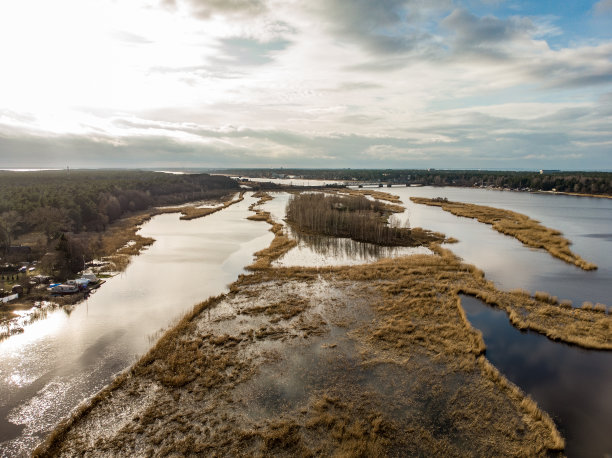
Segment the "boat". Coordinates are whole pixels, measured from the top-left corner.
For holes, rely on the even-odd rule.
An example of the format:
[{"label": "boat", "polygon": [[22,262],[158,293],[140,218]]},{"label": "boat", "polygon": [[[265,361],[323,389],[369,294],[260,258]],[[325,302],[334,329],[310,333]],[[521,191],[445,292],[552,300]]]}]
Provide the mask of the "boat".
[{"label": "boat", "polygon": [[60,294],[71,294],[75,293],[79,291],[79,287],[75,284],[60,284],[58,285],[54,285],[49,287],[48,290],[53,293]]}]

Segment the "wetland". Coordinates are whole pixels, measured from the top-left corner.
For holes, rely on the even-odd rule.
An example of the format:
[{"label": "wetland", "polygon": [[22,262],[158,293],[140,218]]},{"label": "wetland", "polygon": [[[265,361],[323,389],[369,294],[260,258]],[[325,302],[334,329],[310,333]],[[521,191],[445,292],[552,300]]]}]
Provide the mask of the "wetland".
[{"label": "wetland", "polygon": [[[214,259],[208,267],[196,267],[217,244],[206,245],[198,233],[216,230],[220,241],[229,230],[225,220],[231,212],[246,225],[242,247],[220,264],[234,267],[224,280],[230,288],[175,297],[184,304],[169,314],[162,304],[172,302],[167,294],[157,299],[166,321],[135,349],[131,360],[117,364],[116,371],[63,407],[73,413],[46,419],[48,427],[28,436],[29,423],[16,421],[28,402],[17,400],[6,409],[8,423],[24,426],[20,436],[7,442],[30,450],[45,432],[54,429],[34,454],[76,455],[102,453],[113,455],[160,455],[166,453],[230,455],[243,454],[383,456],[390,455],[498,456],[608,453],[610,444],[601,439],[609,428],[610,406],[597,403],[598,394],[608,400],[609,374],[591,362],[580,383],[601,387],[598,393],[584,389],[586,415],[601,419],[582,424],[552,406],[570,395],[554,377],[516,375],[500,355],[496,334],[476,318],[472,301],[482,300],[494,307],[502,322],[520,336],[535,336],[555,348],[569,348],[608,362],[612,345],[611,317],[607,308],[572,307],[568,300],[608,303],[611,265],[596,243],[611,243],[603,235],[610,208],[590,200],[592,223],[575,226],[565,213],[551,215],[551,197],[562,206],[570,204],[584,211],[584,207],[567,196],[537,196],[535,203],[516,193],[442,188],[449,198],[524,213],[561,232],[574,242],[574,250],[600,269],[587,272],[495,232],[489,226],[411,202],[409,197],[438,197],[441,188],[393,188],[393,205],[404,204],[407,210],[391,212],[385,217],[404,227],[418,227],[458,239],[456,244],[443,237],[402,253],[408,247],[383,247],[364,241],[303,232],[283,221],[289,193],[246,194],[244,201],[193,221],[180,221],[176,214],[159,215],[150,222],[165,221],[167,231],[176,235],[195,223],[188,247],[178,249],[192,260],[193,284],[201,284],[212,275]],[[159,269],[169,273],[161,254],[173,247],[172,237],[147,231],[147,224],[141,232],[157,240],[126,269],[126,277],[158,247]],[[558,271],[583,280],[568,296],[562,278],[549,278]],[[36,404],[52,378],[42,378],[27,388]],[[546,361],[562,378],[579,366],[564,367],[561,355]],[[553,403],[540,395],[545,382]],[[503,270],[495,259],[509,253]],[[539,273],[524,283],[522,274]],[[520,352],[528,355],[531,350],[527,344]],[[534,369],[527,364],[524,374]]]}]

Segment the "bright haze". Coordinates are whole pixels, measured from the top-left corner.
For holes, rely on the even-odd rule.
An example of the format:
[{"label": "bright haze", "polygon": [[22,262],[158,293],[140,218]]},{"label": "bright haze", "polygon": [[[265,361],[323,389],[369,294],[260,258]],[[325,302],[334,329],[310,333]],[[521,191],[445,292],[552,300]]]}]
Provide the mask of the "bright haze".
[{"label": "bright haze", "polygon": [[0,167],[329,167],[612,169],[612,0],[589,1],[457,0],[157,0],[21,0],[0,2]]}]

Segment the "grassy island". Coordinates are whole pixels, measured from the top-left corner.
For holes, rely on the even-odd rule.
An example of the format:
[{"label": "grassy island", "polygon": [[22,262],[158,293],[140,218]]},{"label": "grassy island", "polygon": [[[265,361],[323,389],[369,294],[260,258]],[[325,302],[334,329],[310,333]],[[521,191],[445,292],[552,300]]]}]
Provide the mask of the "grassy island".
[{"label": "grassy island", "polygon": [[431,198],[411,197],[412,202],[432,206],[437,206],[457,216],[473,218],[482,223],[489,224],[500,233],[514,237],[529,247],[545,249],[553,256],[588,271],[597,269],[596,265],[585,260],[571,251],[569,247],[571,243],[557,230],[545,227],[538,222],[523,214],[503,209],[467,203],[449,201],[443,198]]},{"label": "grassy island", "polygon": [[186,205],[179,207],[166,207],[157,210],[157,213],[181,213],[180,220],[191,220],[204,217],[217,212],[244,200],[244,191],[241,191],[237,198],[233,198],[214,206],[209,207],[205,207],[193,205]]},{"label": "grassy island", "polygon": [[445,239],[441,234],[437,234],[418,228],[401,227],[388,223],[388,215],[396,209],[389,209],[388,204],[382,203],[376,200],[371,200],[362,195],[345,196],[341,195],[327,195],[320,193],[303,193],[292,196],[287,206],[287,220],[300,230],[304,232],[329,236],[350,238],[356,241],[372,243],[387,246],[417,246]]}]

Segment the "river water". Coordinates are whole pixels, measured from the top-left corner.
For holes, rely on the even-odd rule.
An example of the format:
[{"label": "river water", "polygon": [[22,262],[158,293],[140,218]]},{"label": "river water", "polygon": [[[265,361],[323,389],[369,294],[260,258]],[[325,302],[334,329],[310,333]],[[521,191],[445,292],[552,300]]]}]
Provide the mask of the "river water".
[{"label": "river water", "polygon": [[505,312],[488,306],[473,297],[462,297],[462,305],[471,324],[482,331],[484,340],[487,346],[486,356],[507,378],[527,392],[553,419],[566,440],[566,454],[570,457],[608,457],[612,455],[612,352],[590,351],[556,342],[534,332],[522,333],[511,325]]},{"label": "river water", "polygon": [[[420,226],[458,238],[461,242],[448,246],[459,256],[483,269],[487,277],[503,289],[521,288],[546,291],[563,299],[571,299],[576,307],[586,300],[612,305],[612,200],[559,195],[534,194],[477,189],[420,187],[416,188],[393,188],[387,191],[400,196],[408,209],[400,218],[409,218],[411,226]],[[571,457],[612,457],[612,352],[586,350],[556,342],[536,333],[522,333],[511,325],[505,312],[490,308],[474,298],[464,297],[462,303],[473,326],[482,331],[487,348],[486,356],[501,372],[533,398],[553,418],[566,440],[566,454]],[[408,199],[412,196],[435,197],[508,209],[525,214],[547,226],[560,230],[573,244],[571,249],[587,260],[598,265],[598,270],[588,272],[554,258],[545,251],[526,247],[513,238],[498,233],[489,226],[472,219],[457,217],[439,208],[414,204]]]},{"label": "river water", "polygon": [[[603,199],[560,195],[540,194],[465,188],[436,187],[397,187],[383,190],[400,196],[407,209],[400,219],[408,218],[411,226],[434,230],[459,239],[459,243],[447,246],[469,263],[477,266],[485,272],[487,278],[503,289],[523,288],[532,291],[546,291],[563,299],[573,300],[574,306],[580,306],[583,301],[599,302],[612,306],[612,199]],[[427,197],[446,197],[450,200],[502,208],[525,214],[547,226],[561,231],[572,243],[571,249],[588,261],[598,265],[598,270],[588,272],[553,257],[544,250],[529,248],[514,238],[498,233],[489,225],[483,224],[474,219],[457,217],[439,208],[415,204],[408,199],[412,196]]]},{"label": "river water", "polygon": [[[459,243],[447,246],[466,261],[483,269],[487,277],[503,289],[524,288],[533,292],[541,290],[571,301],[578,307],[585,301],[599,302],[612,306],[612,200],[559,195],[521,193],[469,188],[396,187],[382,190],[400,196],[407,210],[397,217],[401,222],[440,232],[459,239]],[[540,406],[550,414],[566,439],[568,456],[612,457],[612,352],[586,350],[552,341],[536,333],[522,333],[511,326],[505,312],[493,309],[470,297],[464,297],[462,301],[471,324],[482,331],[487,347],[487,358],[506,376],[536,400]],[[553,257],[545,251],[526,247],[515,239],[496,232],[492,228],[473,219],[457,217],[439,208],[415,204],[410,201],[411,196],[438,197],[507,209],[525,214],[547,226],[560,230],[573,243],[572,249],[588,261],[596,263],[599,270],[587,272]],[[282,210],[281,199],[269,202],[269,211],[278,218]]]},{"label": "river water", "polygon": [[134,259],[124,273],[110,279],[86,302],[75,307],[71,313],[60,310],[50,313],[48,317],[25,328],[25,332],[0,342],[0,456],[25,455],[64,417],[82,401],[90,397],[110,382],[114,375],[133,364],[154,342],[161,334],[160,330],[174,323],[195,304],[225,291],[251,261],[253,253],[269,245],[273,236],[267,224],[247,220],[249,205],[256,200],[247,195],[244,201],[201,219],[181,221],[178,214],[158,215],[142,227],[141,234],[157,239],[154,244]]}]

